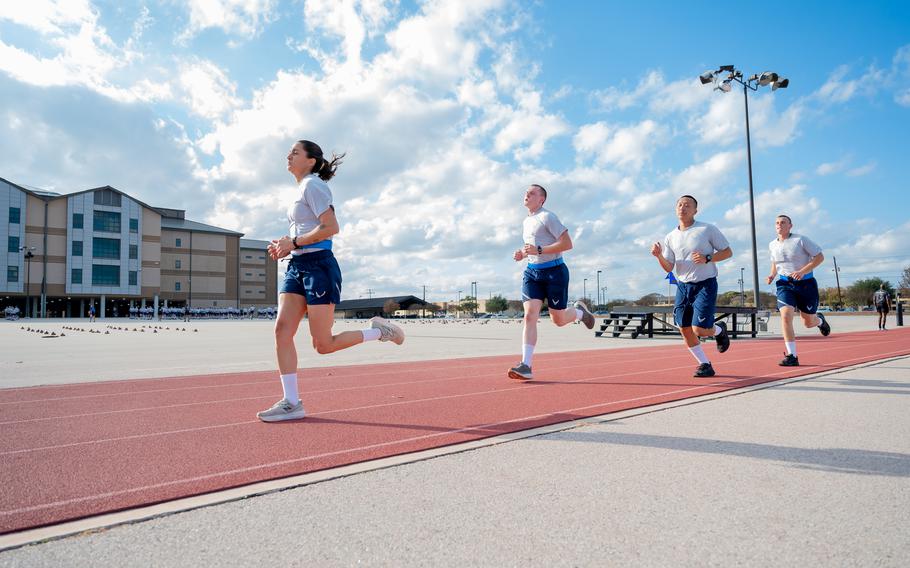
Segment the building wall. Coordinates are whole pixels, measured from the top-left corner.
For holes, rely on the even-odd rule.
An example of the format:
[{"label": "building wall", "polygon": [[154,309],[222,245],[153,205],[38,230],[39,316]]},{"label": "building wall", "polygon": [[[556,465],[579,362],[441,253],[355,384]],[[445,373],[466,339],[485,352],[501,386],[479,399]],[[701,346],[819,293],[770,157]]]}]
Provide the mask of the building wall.
[{"label": "building wall", "polygon": [[260,248],[241,248],[239,256],[240,264],[240,298],[242,306],[269,306],[277,304],[277,290],[276,285],[277,263],[268,258],[266,251]]},{"label": "building wall", "polygon": [[[185,303],[189,302],[194,307],[237,307],[237,287],[236,272],[239,237],[230,235],[203,233],[195,231],[172,229],[163,226],[161,238],[161,297],[171,302]],[[175,289],[180,283],[180,290]]]},{"label": "building wall", "polygon": [[[142,205],[125,195],[120,196],[121,202],[120,206],[95,204],[95,195],[99,190],[69,196],[65,199],[59,199],[51,202],[55,210],[61,206],[65,208],[63,231],[65,235],[64,262],[68,268],[65,272],[65,293],[75,295],[99,295],[126,297],[141,297],[141,286],[139,279],[143,250],[141,239],[144,218]],[[95,238],[119,240],[119,259],[95,258],[93,248]],[[116,232],[101,230],[96,231],[94,227],[94,215],[96,211],[116,213],[120,215],[120,230]],[[93,284],[93,272],[100,266],[115,266],[119,268],[118,283],[109,285]],[[81,214],[83,218],[83,229],[73,228],[73,214]],[[73,269],[82,269],[82,283],[73,282]],[[82,242],[82,256],[73,255],[74,242]],[[129,259],[130,244],[137,246],[137,258]],[[130,285],[129,280],[131,271],[136,273],[136,284]],[[136,232],[131,231],[131,220],[139,220]],[[58,222],[62,219],[56,211],[52,217]]]},{"label": "building wall", "polygon": [[[9,236],[18,238],[19,246],[25,246],[26,240],[25,232],[26,226],[28,201],[26,192],[5,182],[0,181],[0,248],[3,260],[0,266],[0,292],[23,293],[26,274],[26,262],[24,258],[25,251],[8,252]],[[20,212],[19,222],[10,224],[9,212],[11,207],[18,208]],[[13,282],[7,282],[8,267],[16,267],[17,280]]]}]

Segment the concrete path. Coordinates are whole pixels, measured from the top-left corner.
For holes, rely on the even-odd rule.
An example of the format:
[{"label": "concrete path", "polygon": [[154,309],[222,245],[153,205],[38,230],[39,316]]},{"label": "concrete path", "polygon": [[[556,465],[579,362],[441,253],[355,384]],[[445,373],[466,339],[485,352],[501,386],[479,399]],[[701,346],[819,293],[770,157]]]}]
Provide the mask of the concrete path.
[{"label": "concrete path", "polygon": [[0,566],[248,566],[271,565],[318,566],[686,566],[907,566],[910,559],[910,357],[879,364],[657,411],[573,427],[566,430],[379,470],[0,553]]}]

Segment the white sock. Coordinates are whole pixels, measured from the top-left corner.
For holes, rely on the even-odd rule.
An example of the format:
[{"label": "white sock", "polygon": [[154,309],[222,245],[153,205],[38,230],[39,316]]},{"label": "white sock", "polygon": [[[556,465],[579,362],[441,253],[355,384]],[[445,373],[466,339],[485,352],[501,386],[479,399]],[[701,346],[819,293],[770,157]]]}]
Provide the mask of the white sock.
[{"label": "white sock", "polygon": [[795,341],[785,341],[786,349],[788,354],[795,356],[797,356],[796,343]]},{"label": "white sock", "polygon": [[522,362],[529,367],[533,366],[532,365],[532,361],[535,345],[523,344],[522,353]]},{"label": "white sock", "polygon": [[700,364],[711,363],[705,354],[701,345],[700,344],[696,346],[688,348],[690,352],[696,359]]},{"label": "white sock", "polygon": [[296,373],[280,375],[282,386],[284,393],[284,398],[293,404],[297,404],[299,400],[297,377]]},{"label": "white sock", "polygon": [[376,340],[379,340],[381,336],[381,332],[380,329],[372,328],[361,330],[364,342]]},{"label": "white sock", "polygon": [[719,335],[722,333],[722,329],[717,325],[715,323],[714,328],[714,330],[715,336]]},{"label": "white sock", "polygon": [[576,319],[577,321],[581,321],[583,319],[584,315],[583,311],[580,309],[576,308],[575,311],[576,315]]}]

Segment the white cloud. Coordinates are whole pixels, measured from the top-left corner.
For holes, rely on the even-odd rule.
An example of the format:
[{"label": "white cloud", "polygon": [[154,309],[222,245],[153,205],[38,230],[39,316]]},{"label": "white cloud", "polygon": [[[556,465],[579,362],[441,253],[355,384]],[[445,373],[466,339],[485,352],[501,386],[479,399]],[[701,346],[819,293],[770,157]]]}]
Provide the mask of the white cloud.
[{"label": "white cloud", "polygon": [[177,81],[185,96],[187,106],[197,115],[210,119],[219,119],[226,113],[240,105],[240,101],[236,96],[236,86],[223,71],[210,61],[195,60],[181,64]]},{"label": "white cloud", "polygon": [[816,169],[816,174],[820,176],[826,176],[843,171],[847,166],[849,162],[848,157],[835,162],[828,162],[820,164]]},{"label": "white cloud", "polygon": [[585,125],[580,128],[573,139],[573,146],[581,158],[594,156],[595,162],[600,165],[609,164],[638,171],[650,159],[657,147],[665,143],[668,138],[667,128],[649,119],[632,126],[613,128],[602,122]]},{"label": "white cloud", "polygon": [[591,96],[596,105],[603,111],[620,110],[626,109],[638,104],[642,104],[664,88],[664,78],[660,71],[652,70],[647,73],[632,91],[624,91],[618,87],[608,87],[602,90],[594,91]]},{"label": "white cloud", "polygon": [[187,28],[179,35],[178,40],[185,41],[193,37],[203,30],[214,28],[220,29],[226,34],[248,39],[261,33],[265,26],[276,18],[277,4],[274,0],[195,0],[189,4],[189,22]]},{"label": "white cloud", "polygon": [[859,177],[868,174],[876,170],[877,165],[874,161],[861,166],[848,170],[845,174],[851,177]]}]

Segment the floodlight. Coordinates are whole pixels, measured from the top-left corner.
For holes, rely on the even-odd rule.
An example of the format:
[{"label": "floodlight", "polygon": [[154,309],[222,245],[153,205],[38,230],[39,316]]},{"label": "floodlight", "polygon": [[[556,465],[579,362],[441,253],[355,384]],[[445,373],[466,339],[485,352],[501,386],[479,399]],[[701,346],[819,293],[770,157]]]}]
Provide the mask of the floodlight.
[{"label": "floodlight", "polygon": [[754,75],[750,76],[748,80],[749,82],[756,81],[759,79],[759,75],[757,74],[752,74]]},{"label": "floodlight", "polygon": [[772,85],[772,91],[774,91],[778,89],[779,88],[787,88],[789,84],[789,79],[785,78],[775,82]]},{"label": "floodlight", "polygon": [[720,72],[733,72],[734,70],[734,65],[723,65],[725,66],[720,66],[718,70]]},{"label": "floodlight", "polygon": [[723,92],[730,92],[732,89],[731,81],[732,80],[728,79],[722,82],[717,88],[717,89],[722,91]]},{"label": "floodlight", "polygon": [[712,82],[714,79],[714,72],[710,71],[707,71],[699,76],[699,77],[701,84],[706,84]]},{"label": "floodlight", "polygon": [[759,86],[766,86],[778,80],[778,74],[773,72],[763,72],[759,78]]}]

